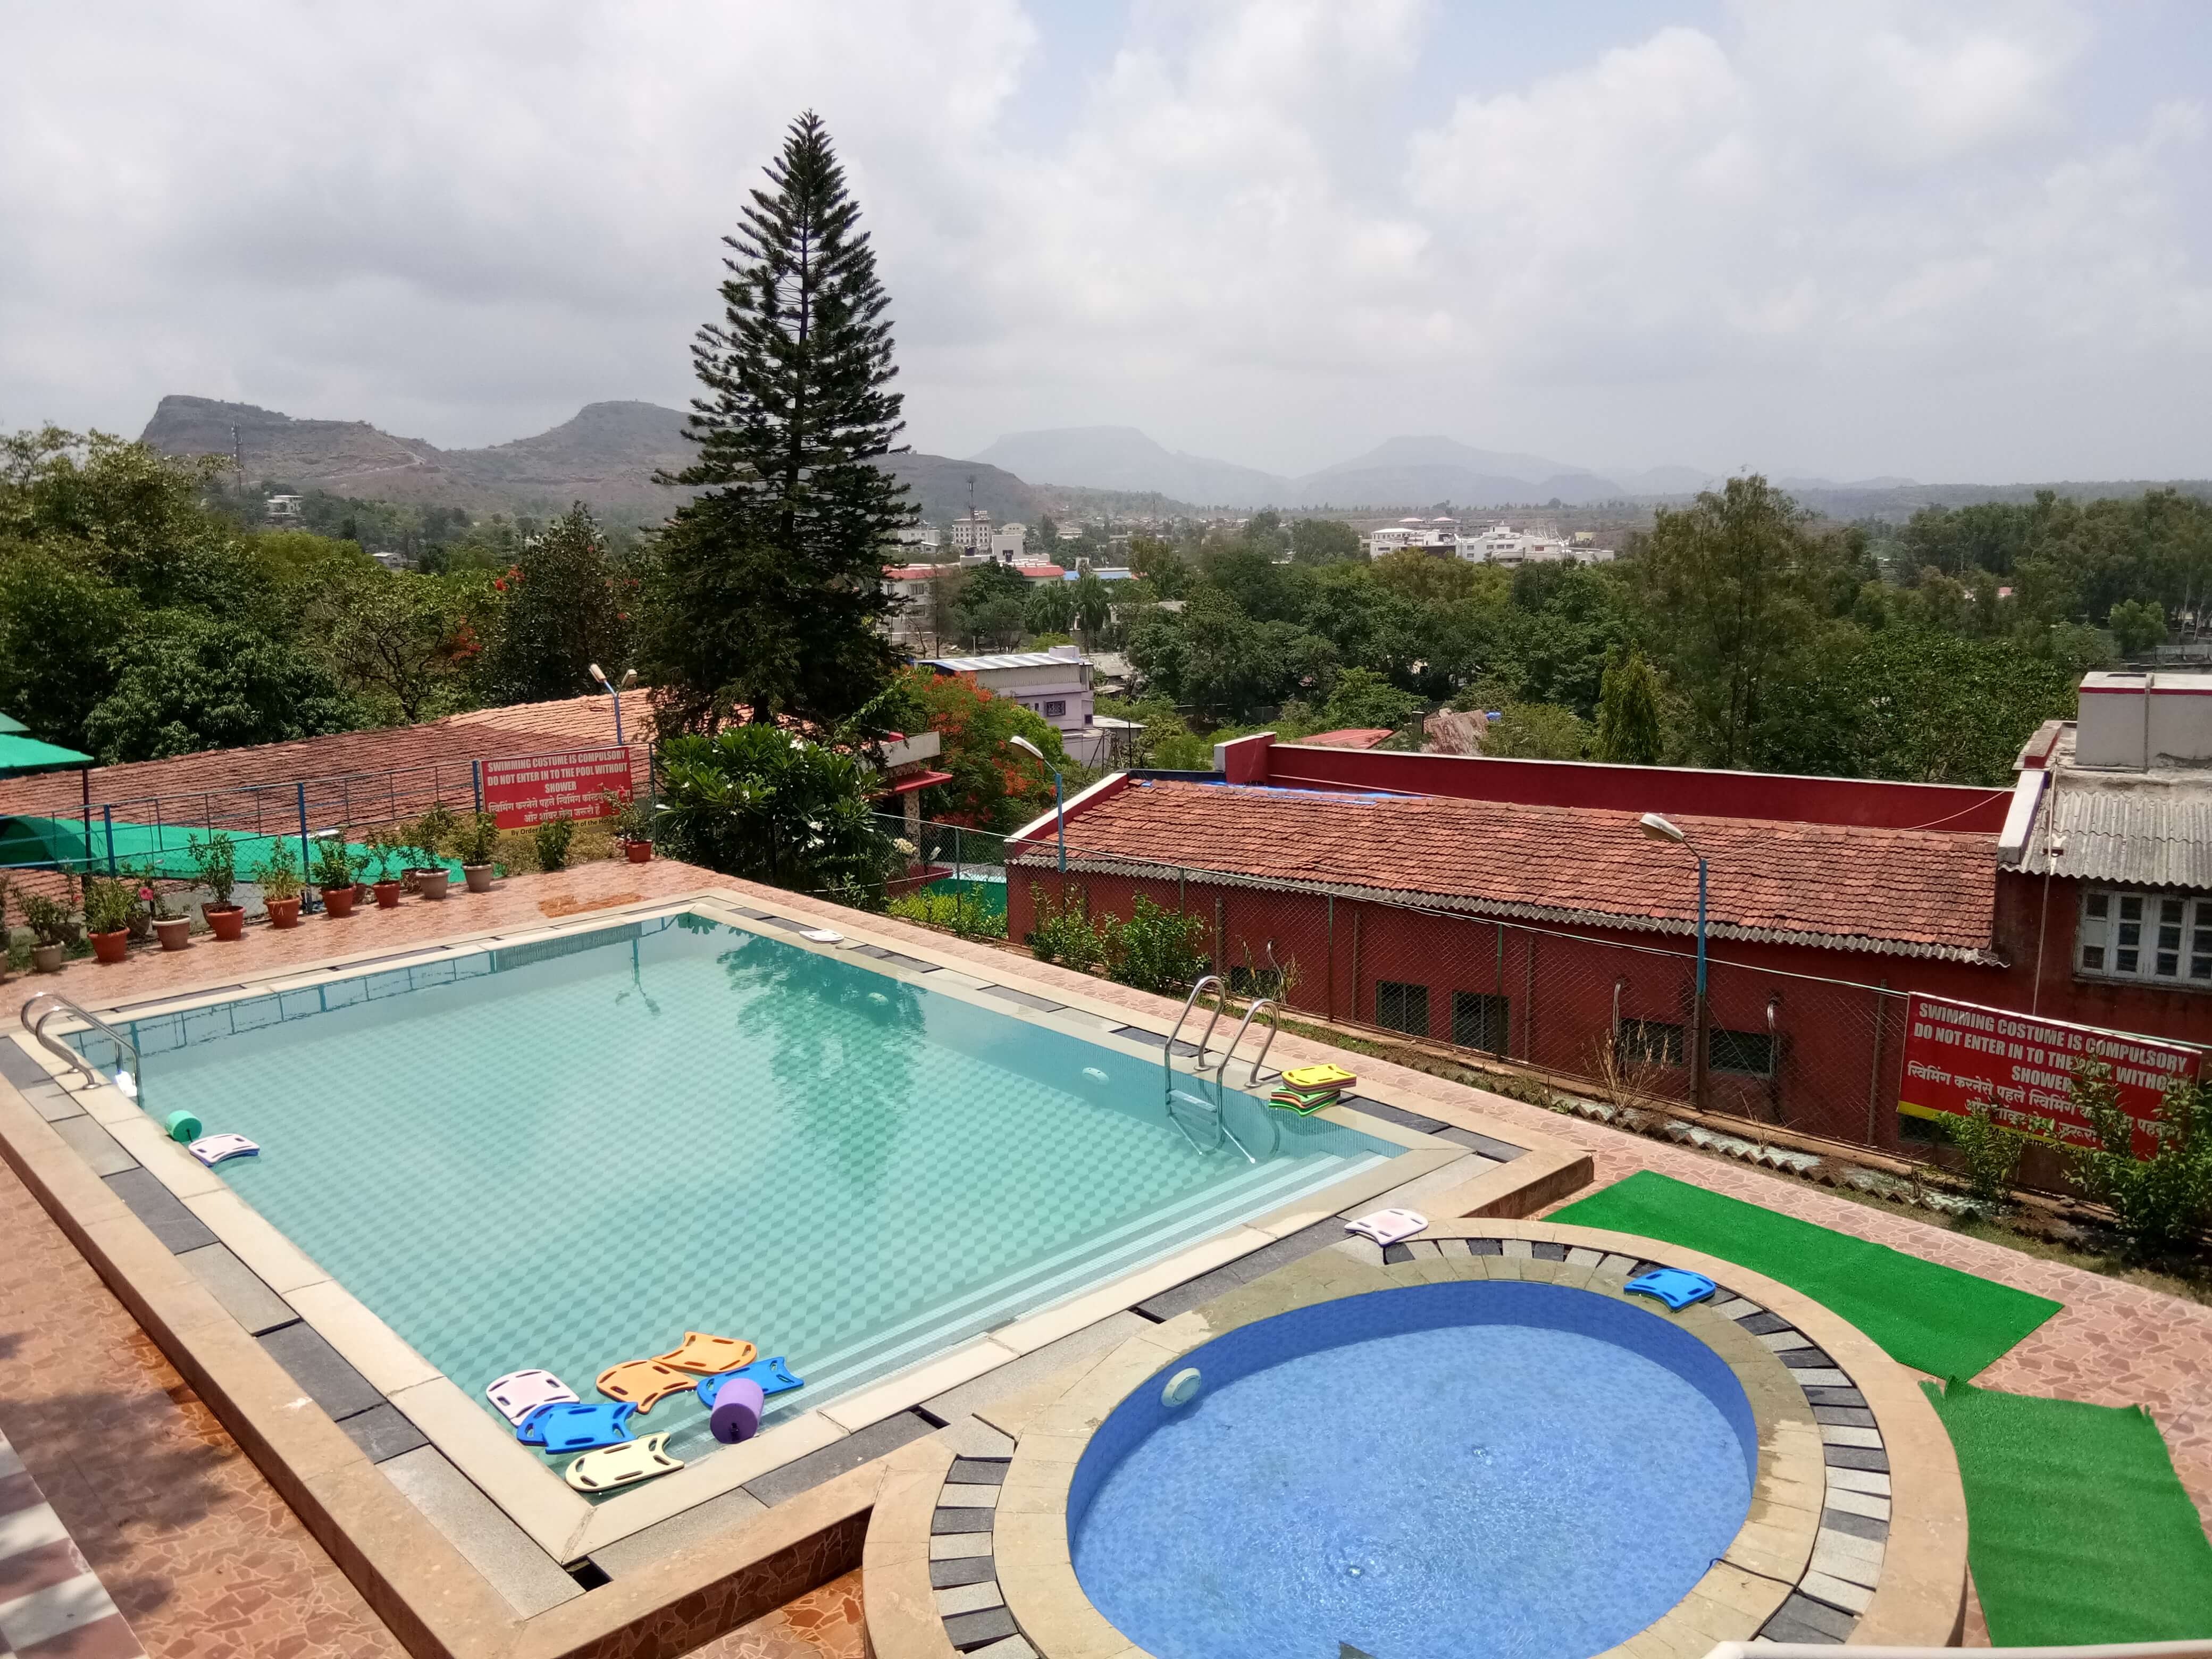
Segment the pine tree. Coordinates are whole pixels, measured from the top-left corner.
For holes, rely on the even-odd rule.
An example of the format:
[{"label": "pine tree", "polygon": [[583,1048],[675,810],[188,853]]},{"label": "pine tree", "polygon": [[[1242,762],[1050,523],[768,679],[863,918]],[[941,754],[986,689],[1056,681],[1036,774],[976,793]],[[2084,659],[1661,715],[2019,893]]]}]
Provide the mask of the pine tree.
[{"label": "pine tree", "polygon": [[817,726],[832,726],[872,701],[888,682],[896,659],[878,624],[894,603],[881,586],[882,548],[891,532],[915,521],[904,487],[876,465],[902,430],[887,307],[872,253],[823,124],[811,111],[796,119],[728,245],[723,319],[698,331],[692,356],[703,388],[687,425],[698,459],[664,482],[702,488],[702,493],[673,516],[660,537],[644,667],[655,689],[664,730],[707,730],[741,708],[757,721],[787,716]]},{"label": "pine tree", "polygon": [[1659,762],[1662,745],[1657,675],[1638,649],[1632,648],[1624,661],[1610,653],[1602,675],[1597,718],[1596,758],[1615,763],[1649,765]]}]

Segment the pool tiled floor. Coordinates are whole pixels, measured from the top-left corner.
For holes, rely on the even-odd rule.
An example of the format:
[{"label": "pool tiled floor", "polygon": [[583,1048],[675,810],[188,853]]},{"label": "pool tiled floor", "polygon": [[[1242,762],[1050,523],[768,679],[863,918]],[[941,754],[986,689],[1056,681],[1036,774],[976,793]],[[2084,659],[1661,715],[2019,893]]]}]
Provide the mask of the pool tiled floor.
[{"label": "pool tiled floor", "polygon": [[[0,1165],[0,1425],[149,1654],[191,1659],[242,1655],[299,1659],[399,1659],[399,1645],[13,1175]],[[2108,1405],[2143,1404],[2154,1416],[2199,1512],[2212,1516],[2212,1309],[1852,1203],[1815,1188],[1492,1096],[1480,1096],[1484,1114],[1589,1150],[1600,1185],[1647,1168],[2062,1301],[2065,1310],[1975,1380],[1990,1387]],[[316,920],[283,934],[256,928],[235,954],[239,979],[260,981],[342,951],[401,950],[465,931],[542,924],[549,911],[672,896],[725,881],[659,860],[647,866],[593,865],[550,878],[515,878],[494,893],[336,922]],[[697,1650],[715,1659],[859,1659],[859,1575],[850,1574]],[[162,996],[231,971],[226,948],[204,944],[184,954],[137,957],[117,969],[75,964],[58,979],[15,982],[17,999],[45,986],[102,1004]],[[968,957],[985,979],[1006,977],[1017,963],[1025,981],[1172,1018],[1172,1004],[996,950],[871,917],[872,930],[909,935],[939,957]],[[1363,1060],[1362,1073],[1439,1103],[1468,1101],[1469,1092],[1407,1069]],[[755,890],[757,904],[833,922],[845,912],[793,896]],[[1273,1055],[1282,1064],[1318,1058],[1317,1047],[1285,1035]],[[1970,1623],[1969,1643],[1988,1639]]]}]

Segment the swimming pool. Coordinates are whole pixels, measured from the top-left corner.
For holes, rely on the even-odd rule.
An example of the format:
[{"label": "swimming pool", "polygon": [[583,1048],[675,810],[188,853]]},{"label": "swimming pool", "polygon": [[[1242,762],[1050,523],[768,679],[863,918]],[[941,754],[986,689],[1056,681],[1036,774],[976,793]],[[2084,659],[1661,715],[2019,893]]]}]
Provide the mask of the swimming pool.
[{"label": "swimming pool", "polygon": [[[459,955],[129,1024],[142,1055],[142,1106],[157,1119],[179,1109],[261,1143],[260,1158],[223,1164],[216,1174],[497,1421],[481,1390],[495,1376],[525,1366],[550,1369],[585,1398],[605,1367],[672,1349],[687,1328],[738,1337],[786,1359],[808,1386],[775,1401],[770,1425],[1381,1162],[1400,1148],[1324,1121],[1288,1119],[1248,1096],[1224,1097],[1261,1162],[1199,1147],[1164,1115],[1158,1049],[1082,1036],[958,986],[939,991],[847,951],[815,947],[688,913]],[[688,1396],[665,1402],[638,1423],[686,1459],[713,1449],[703,1408]]]},{"label": "swimming pool", "polygon": [[[1620,1299],[1552,1284],[1480,1280],[1411,1286],[1323,1302],[1237,1328],[1188,1352],[1128,1395],[1097,1430],[1075,1470],[1066,1510],[1075,1575],[1093,1606],[1137,1645],[1163,1659],[1236,1659],[1258,1653],[1336,1659],[1340,1644],[1368,1655],[1512,1654],[1518,1659],[1583,1659],[1625,1640],[1668,1612],[1729,1547],[1747,1513],[1759,1439],[1746,1392],[1721,1356],[1688,1331]],[[1200,1374],[1195,1399],[1171,1407],[1162,1385],[1192,1368]]]}]

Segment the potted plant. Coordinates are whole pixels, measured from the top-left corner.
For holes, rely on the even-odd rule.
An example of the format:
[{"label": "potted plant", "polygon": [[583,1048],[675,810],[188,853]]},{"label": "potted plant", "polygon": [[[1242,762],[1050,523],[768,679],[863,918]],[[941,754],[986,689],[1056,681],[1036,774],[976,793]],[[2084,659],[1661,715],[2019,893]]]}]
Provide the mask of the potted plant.
[{"label": "potted plant", "polygon": [[410,842],[416,859],[412,870],[416,893],[428,899],[444,899],[451,879],[437,850],[453,836],[459,823],[453,812],[441,801],[434,803],[410,828]]},{"label": "potted plant", "polygon": [[394,872],[404,845],[394,831],[380,829],[372,833],[367,843],[373,871],[372,890],[379,909],[397,908],[403,889],[403,883]]},{"label": "potted plant", "polygon": [[86,926],[97,961],[110,965],[125,961],[130,941],[129,924],[136,904],[135,890],[125,880],[111,878],[91,878],[86,881],[84,893]]},{"label": "potted plant", "polygon": [[65,906],[42,895],[25,894],[22,902],[23,915],[35,941],[31,951],[33,966],[37,972],[46,974],[59,972],[71,930],[72,917]]},{"label": "potted plant", "polygon": [[152,927],[163,951],[180,951],[188,947],[191,923],[189,915],[176,910],[170,901],[169,891],[158,879],[149,878],[143,890],[146,903],[151,913]]},{"label": "potted plant", "polygon": [[155,912],[155,883],[158,876],[158,867],[154,861],[149,860],[128,868],[125,879],[134,893],[128,927],[129,939],[133,942],[142,942],[151,935]]},{"label": "potted plant", "polygon": [[273,840],[264,859],[255,869],[254,878],[262,889],[265,911],[273,927],[284,930],[298,926],[303,884],[299,860],[288,838]]},{"label": "potted plant", "polygon": [[500,830],[495,813],[480,811],[455,832],[450,844],[461,862],[468,892],[483,893],[489,891],[495,870],[494,860]]},{"label": "potted plant", "polygon": [[217,941],[235,942],[242,937],[245,912],[232,898],[237,878],[235,846],[230,836],[223,832],[212,832],[204,839],[195,835],[190,838],[189,846],[197,882],[209,894],[201,908]]},{"label": "potted plant", "polygon": [[328,914],[334,918],[349,917],[357,898],[357,878],[361,872],[359,861],[339,833],[323,840],[316,854],[314,878]]},{"label": "potted plant", "polygon": [[629,863],[648,862],[652,856],[651,818],[649,809],[633,794],[625,796],[609,789],[604,795],[611,809],[611,828]]}]

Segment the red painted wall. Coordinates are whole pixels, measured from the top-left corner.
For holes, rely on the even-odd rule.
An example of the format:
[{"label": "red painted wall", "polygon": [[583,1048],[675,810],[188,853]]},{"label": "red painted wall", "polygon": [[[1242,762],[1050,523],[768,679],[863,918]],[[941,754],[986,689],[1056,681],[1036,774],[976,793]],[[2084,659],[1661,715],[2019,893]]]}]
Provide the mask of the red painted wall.
[{"label": "red painted wall", "polygon": [[[1450,1042],[1474,1036],[1454,1029],[1454,993],[1506,998],[1505,1056],[1573,1075],[1592,1076],[1614,1018],[1686,1024],[1692,1003],[1693,957],[1680,938],[1578,928],[1572,937],[1370,903],[1196,883],[1071,874],[1095,915],[1128,915],[1136,892],[1205,919],[1207,951],[1231,975],[1295,963],[1297,975],[1286,1000],[1294,1009],[1379,1025],[1378,987],[1384,981],[1427,987],[1427,1036]],[[1857,987],[1879,986],[2027,1011],[2034,1003],[2036,930],[2042,921],[2042,881],[2001,874],[1997,905],[1998,944],[2012,966],[1998,967],[1730,940],[1714,948],[1709,991],[1714,1025],[1732,1031],[1773,1034],[1778,1063],[1767,1078],[1711,1070],[1708,1100],[1716,1110],[1883,1148],[1897,1149],[1903,1004]],[[2053,881],[2044,943],[2041,1013],[2154,1035],[2212,1038],[2203,994],[2075,981],[2070,969],[2076,899],[2070,883]],[[1009,935],[1018,940],[1033,927],[1035,893],[1056,894],[1056,872],[1010,871]],[[1662,1097],[1687,1098],[1686,1066],[1641,1070],[1638,1088]]]},{"label": "red painted wall", "polygon": [[2011,790],[1712,770],[1371,751],[1265,743],[1256,737],[1231,746],[1229,781],[1331,789],[1374,790],[1528,804],[1904,829],[1925,828],[1993,833],[2002,828]]}]

